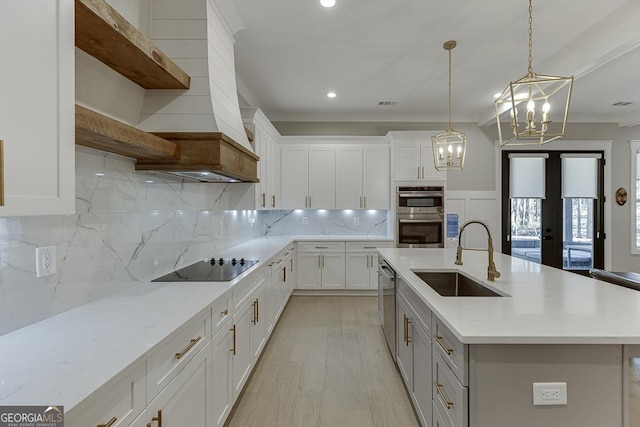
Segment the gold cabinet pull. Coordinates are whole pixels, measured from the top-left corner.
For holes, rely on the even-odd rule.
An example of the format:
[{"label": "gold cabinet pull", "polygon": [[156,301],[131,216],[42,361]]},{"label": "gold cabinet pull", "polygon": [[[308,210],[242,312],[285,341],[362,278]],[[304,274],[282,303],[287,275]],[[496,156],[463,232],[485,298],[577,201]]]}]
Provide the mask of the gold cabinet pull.
[{"label": "gold cabinet pull", "polygon": [[198,338],[191,339],[189,343],[185,349],[181,352],[175,354],[175,358],[179,360],[201,340],[201,336],[196,337]]},{"label": "gold cabinet pull", "polygon": [[233,348],[230,350],[235,357],[236,353],[236,325],[234,324],[231,329],[230,331],[234,332],[233,333]]},{"label": "gold cabinet pull", "polygon": [[420,166],[417,167],[418,171],[417,179],[420,179]]},{"label": "gold cabinet pull", "polygon": [[447,355],[451,355],[454,351],[453,349],[447,347],[444,341],[442,336],[438,336],[434,334],[434,338],[440,346],[446,353]]},{"label": "gold cabinet pull", "polygon": [[363,196],[363,208],[366,208],[367,207],[366,196],[367,195]]},{"label": "gold cabinet pull", "polygon": [[264,193],[262,193],[261,198],[262,198],[261,207],[266,207],[266,194]]},{"label": "gold cabinet pull", "polygon": [[450,409],[454,406],[454,402],[448,400],[442,389],[442,385],[437,383],[434,379],[433,383],[436,388],[436,392],[440,397],[442,401],[442,403],[448,408],[446,409]]},{"label": "gold cabinet pull", "polygon": [[110,427],[117,421],[117,417],[113,417],[105,424],[100,424],[96,426],[98,427]]},{"label": "gold cabinet pull", "polygon": [[409,343],[411,343],[411,341],[409,337],[409,324],[411,323],[408,316],[407,316],[403,314],[404,318],[404,324],[405,338],[405,342],[406,346],[409,346]]},{"label": "gold cabinet pull", "polygon": [[259,299],[256,299],[256,323],[259,323]]},{"label": "gold cabinet pull", "polygon": [[283,280],[285,283],[287,279],[286,278],[286,264],[283,268]]},{"label": "gold cabinet pull", "polygon": [[228,309],[223,309],[225,310],[222,310],[220,314],[222,315],[226,315],[224,316],[228,315]]},{"label": "gold cabinet pull", "polygon": [[423,175],[425,175],[424,172],[424,166],[422,166],[422,178],[423,180],[425,176]]},{"label": "gold cabinet pull", "polygon": [[156,417],[152,417],[152,422],[157,421],[158,423],[158,427],[162,427],[162,410],[158,410],[157,412],[157,416]]},{"label": "gold cabinet pull", "polygon": [[253,313],[252,324],[255,325],[258,323],[257,314],[257,307],[258,301],[257,299],[252,303]]},{"label": "gold cabinet pull", "polygon": [[290,261],[290,272],[293,272],[293,258],[291,258]]},{"label": "gold cabinet pull", "polygon": [[272,207],[275,208],[276,206],[276,196],[274,195],[272,195]]}]

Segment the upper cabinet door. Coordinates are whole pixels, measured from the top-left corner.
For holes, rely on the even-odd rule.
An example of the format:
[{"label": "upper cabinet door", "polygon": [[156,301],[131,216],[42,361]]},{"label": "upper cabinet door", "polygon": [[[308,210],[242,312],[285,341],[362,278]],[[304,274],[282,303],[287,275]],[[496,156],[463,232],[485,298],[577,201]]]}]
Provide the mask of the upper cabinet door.
[{"label": "upper cabinet door", "polygon": [[281,147],[281,196],[282,202],[280,207],[286,209],[303,209],[308,207],[308,163],[309,159],[307,146],[303,146],[293,147]]},{"label": "upper cabinet door", "polygon": [[364,167],[363,174],[363,208],[372,209],[386,210],[390,209],[390,176],[389,171],[390,163],[388,146],[374,146],[372,147],[365,147],[363,150]]},{"label": "upper cabinet door", "polygon": [[3,170],[4,206],[0,207],[0,216],[49,215],[75,213],[75,175],[74,82],[75,78],[74,61],[74,0],[3,0],[0,4],[0,26],[3,35],[0,39],[1,76],[0,83],[0,140],[4,140]]},{"label": "upper cabinet door", "polygon": [[395,165],[394,172],[394,181],[411,181],[420,180],[422,175],[421,165],[420,144],[418,143],[403,143],[398,142],[393,144],[394,150],[394,161]]},{"label": "upper cabinet door", "polygon": [[335,193],[336,174],[335,155],[335,147],[311,147],[309,150],[309,173],[308,177],[309,187],[309,208],[330,209],[335,209],[336,204]]},{"label": "upper cabinet door", "polygon": [[336,149],[336,209],[359,209],[364,208],[363,201],[363,159],[362,154],[364,150],[360,147],[345,147]]}]

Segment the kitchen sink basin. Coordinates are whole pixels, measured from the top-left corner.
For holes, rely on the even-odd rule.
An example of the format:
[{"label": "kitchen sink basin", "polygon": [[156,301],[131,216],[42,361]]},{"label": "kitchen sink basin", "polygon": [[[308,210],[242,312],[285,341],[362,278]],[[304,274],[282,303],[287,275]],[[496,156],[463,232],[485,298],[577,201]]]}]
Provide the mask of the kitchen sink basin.
[{"label": "kitchen sink basin", "polygon": [[419,278],[442,296],[449,297],[501,297],[503,296],[491,290],[485,286],[471,279],[464,275],[457,272],[425,272],[413,271]]}]

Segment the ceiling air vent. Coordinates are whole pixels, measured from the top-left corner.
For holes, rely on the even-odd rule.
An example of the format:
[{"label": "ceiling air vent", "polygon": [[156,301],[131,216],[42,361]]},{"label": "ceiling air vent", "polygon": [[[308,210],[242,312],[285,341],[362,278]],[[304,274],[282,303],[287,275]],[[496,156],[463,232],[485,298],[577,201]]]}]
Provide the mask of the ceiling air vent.
[{"label": "ceiling air vent", "polygon": [[626,101],[619,101],[613,104],[612,105],[612,106],[617,107],[626,107],[631,105],[635,103],[634,102]]},{"label": "ceiling air vent", "polygon": [[395,106],[397,103],[397,101],[379,101],[378,104],[378,106]]}]

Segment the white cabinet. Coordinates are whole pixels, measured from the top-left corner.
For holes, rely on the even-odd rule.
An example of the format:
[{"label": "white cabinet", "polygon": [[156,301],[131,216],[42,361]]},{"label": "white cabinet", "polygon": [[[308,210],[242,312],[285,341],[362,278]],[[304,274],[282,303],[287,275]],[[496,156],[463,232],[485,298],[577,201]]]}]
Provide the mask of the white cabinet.
[{"label": "white cabinet", "polygon": [[433,408],[432,402],[432,344],[429,335],[431,320],[431,312],[411,290],[406,285],[400,278],[396,301],[396,331],[398,342],[397,364],[410,396],[422,425],[427,426],[431,425]]},{"label": "white cabinet", "polygon": [[255,185],[255,208],[261,210],[275,209],[280,207],[279,184],[279,167],[278,142],[280,135],[278,131],[260,109],[248,108],[242,108],[241,113],[243,117],[243,123],[252,130],[254,138],[254,147],[256,154],[260,157],[257,165],[259,182]]},{"label": "white cabinet", "polygon": [[49,215],[75,213],[75,101],[74,96],[75,74],[74,61],[75,49],[74,2],[70,0],[5,0],[0,3],[0,26],[4,36],[0,38],[0,56],[2,60],[2,77],[0,81],[0,140],[3,140],[4,155],[0,157],[0,170],[4,169],[4,177],[0,179],[4,186],[4,206],[0,206],[0,216]]},{"label": "white cabinet", "polygon": [[375,242],[346,242],[346,289],[377,289],[377,273],[378,253],[375,248],[390,248],[394,246],[392,242],[379,241]]},{"label": "white cabinet", "polygon": [[345,242],[303,242],[298,244],[298,278],[297,289],[344,289],[346,281],[345,272]]},{"label": "white cabinet", "polygon": [[396,300],[396,336],[398,341],[397,362],[398,367],[404,382],[409,392],[413,391],[413,349],[411,345],[413,338],[412,330],[413,324],[412,316],[404,299],[398,296]]},{"label": "white cabinet", "polygon": [[302,209],[308,207],[309,188],[308,165],[308,157],[309,155],[307,146],[288,146],[286,147],[281,147],[281,196],[282,202],[281,207],[285,209]]},{"label": "white cabinet", "polygon": [[307,208],[318,209],[334,209],[336,205],[335,200],[335,148],[328,146],[315,146],[300,145],[281,147],[281,187],[282,209],[303,209]]},{"label": "white cabinet", "polygon": [[141,360],[126,369],[110,382],[110,386],[101,388],[87,399],[80,405],[74,408],[65,415],[65,426],[70,427],[81,427],[105,425],[114,420],[112,427],[122,427],[130,425],[143,410],[146,406],[145,361]]},{"label": "white cabinet", "polygon": [[431,142],[431,136],[435,134],[434,132],[391,132],[393,156],[393,171],[394,181],[446,181],[447,177],[446,172],[438,171],[435,167]]},{"label": "white cabinet", "polygon": [[233,405],[232,366],[232,354],[233,338],[231,328],[231,322],[227,321],[213,338],[211,342],[212,358],[212,364],[211,368],[213,380],[211,390],[212,425],[218,427],[223,426],[226,419],[230,412]]},{"label": "white cabinet", "polygon": [[349,146],[336,148],[336,209],[379,209],[384,210],[389,209],[389,187],[390,183],[389,168],[389,149],[387,145],[379,146]]},{"label": "white cabinet", "polygon": [[211,423],[210,406],[208,400],[211,390],[212,379],[211,362],[211,343],[209,342],[188,362],[184,368],[150,404],[140,417],[132,423],[131,427],[159,426],[168,427],[210,427]]},{"label": "white cabinet", "polygon": [[257,360],[265,345],[267,336],[268,317],[262,313],[261,315],[261,307],[265,306],[266,297],[265,286],[261,286],[256,293],[251,304],[253,314],[252,314],[250,334],[252,357],[253,362],[257,361]]},{"label": "white cabinet", "polygon": [[239,310],[233,314],[233,323],[231,328],[232,338],[232,348],[231,346],[232,359],[233,400],[235,402],[248,378],[251,371],[253,360],[253,356],[251,347],[251,325],[254,313],[253,306],[249,301],[241,306]]}]

